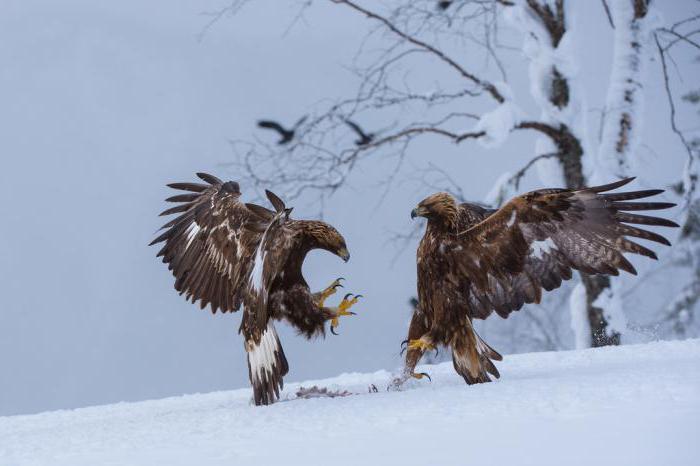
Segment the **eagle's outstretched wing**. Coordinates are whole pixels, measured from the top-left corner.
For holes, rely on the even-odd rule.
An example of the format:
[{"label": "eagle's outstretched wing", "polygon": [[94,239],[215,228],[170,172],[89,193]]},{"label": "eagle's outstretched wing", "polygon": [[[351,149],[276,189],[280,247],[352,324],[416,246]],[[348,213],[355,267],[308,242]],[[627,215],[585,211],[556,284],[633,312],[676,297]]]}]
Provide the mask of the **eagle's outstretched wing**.
[{"label": "eagle's outstretched wing", "polygon": [[199,177],[209,184],[187,183],[172,183],[168,187],[189,192],[171,197],[166,201],[182,203],[163,212],[160,215],[181,214],[163,226],[164,232],[149,244],[165,243],[158,253],[176,278],[175,289],[194,302],[199,301],[202,309],[209,305],[213,313],[219,309],[223,312],[237,311],[243,299],[243,283],[248,275],[251,265],[251,259],[267,222],[264,216],[267,209],[257,206],[255,211],[240,201],[240,190],[237,182],[224,182],[214,176],[198,172]]},{"label": "eagle's outstretched wing", "polygon": [[656,259],[655,252],[627,238],[635,237],[669,245],[668,240],[660,235],[629,224],[676,227],[676,223],[666,219],[630,213],[634,211],[666,209],[676,204],[660,202],[626,202],[659,194],[663,190],[648,190],[622,193],[600,194],[628,184],[634,178],[627,178],[611,184],[577,190],[559,189],[538,190],[514,198],[496,212],[459,234],[449,247],[448,255],[453,272],[462,277],[469,288],[470,316],[484,319],[494,311],[506,318],[510,312],[520,309],[524,303],[539,302],[543,289],[548,291],[560,287],[562,280],[571,279],[572,268],[589,274],[618,275],[620,269],[636,275],[636,270],[622,253],[635,253]]}]

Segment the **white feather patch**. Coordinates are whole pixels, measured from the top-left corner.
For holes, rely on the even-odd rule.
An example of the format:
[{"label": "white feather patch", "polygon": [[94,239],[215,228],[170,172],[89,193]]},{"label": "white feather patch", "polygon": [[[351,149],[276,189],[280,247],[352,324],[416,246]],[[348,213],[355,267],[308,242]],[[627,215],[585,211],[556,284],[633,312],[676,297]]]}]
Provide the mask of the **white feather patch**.
[{"label": "white feather patch", "polygon": [[261,241],[256,250],[254,265],[250,278],[250,283],[254,291],[258,292],[262,289],[263,275],[265,252],[263,249],[263,243],[265,238],[263,237]]},{"label": "white feather patch", "polygon": [[266,253],[264,249],[268,233],[272,224],[270,224],[263,234],[256,250],[253,269],[251,273],[249,283],[253,291],[258,292],[263,288],[263,276],[264,264]]},{"label": "white feather patch", "polygon": [[187,235],[187,242],[185,248],[186,249],[188,249],[193,241],[196,237],[200,230],[200,229],[199,225],[195,222],[193,222],[188,230]]},{"label": "white feather patch", "polygon": [[277,358],[276,353],[281,352],[278,343],[278,337],[273,324],[269,322],[261,337],[259,344],[255,346],[251,346],[246,348],[248,352],[248,359],[250,367],[251,381],[254,385],[259,385],[263,381],[265,373],[270,374],[274,373],[274,368]]},{"label": "white feather patch", "polygon": [[551,238],[547,238],[542,241],[537,240],[532,243],[532,249],[531,256],[535,257],[541,260],[544,254],[548,254],[557,249],[556,245]]}]

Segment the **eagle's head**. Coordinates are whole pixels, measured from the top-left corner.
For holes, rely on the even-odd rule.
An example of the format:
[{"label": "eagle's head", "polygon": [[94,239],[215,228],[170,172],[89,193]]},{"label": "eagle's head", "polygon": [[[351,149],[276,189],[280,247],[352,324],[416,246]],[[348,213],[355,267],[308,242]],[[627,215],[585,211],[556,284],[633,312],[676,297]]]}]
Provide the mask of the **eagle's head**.
[{"label": "eagle's head", "polygon": [[347,262],[350,257],[345,240],[341,234],[332,226],[324,222],[318,221],[309,221],[307,230],[312,239],[313,248],[324,249],[338,256]]},{"label": "eagle's head", "polygon": [[435,220],[442,221],[446,223],[455,223],[457,216],[457,204],[454,198],[449,193],[441,192],[432,195],[421,201],[411,212],[411,218],[419,217],[424,217],[430,220]]}]

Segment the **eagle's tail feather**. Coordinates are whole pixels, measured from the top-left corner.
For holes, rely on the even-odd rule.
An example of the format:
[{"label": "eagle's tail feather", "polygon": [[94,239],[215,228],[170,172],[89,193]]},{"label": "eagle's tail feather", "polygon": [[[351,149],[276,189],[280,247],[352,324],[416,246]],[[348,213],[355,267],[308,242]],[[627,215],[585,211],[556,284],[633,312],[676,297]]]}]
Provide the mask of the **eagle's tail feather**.
[{"label": "eagle's tail feather", "polygon": [[256,345],[252,340],[246,343],[246,347],[248,358],[249,377],[253,389],[255,405],[267,405],[276,401],[283,386],[283,377],[288,371],[288,363],[283,350],[276,331],[272,322],[268,322],[267,326]]},{"label": "eagle's tail feather", "polygon": [[493,363],[493,360],[502,361],[502,356],[485,342],[476,332],[470,321],[462,333],[455,338],[452,343],[453,355],[453,364],[455,369],[464,379],[467,384],[484,383],[492,381],[488,374],[496,378],[500,378],[500,373]]}]

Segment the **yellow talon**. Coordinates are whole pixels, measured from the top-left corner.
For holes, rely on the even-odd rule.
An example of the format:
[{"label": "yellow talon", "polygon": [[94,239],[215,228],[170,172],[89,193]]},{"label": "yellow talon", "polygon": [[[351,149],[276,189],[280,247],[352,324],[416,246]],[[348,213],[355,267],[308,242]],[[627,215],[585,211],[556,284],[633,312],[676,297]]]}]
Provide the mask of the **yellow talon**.
[{"label": "yellow talon", "polygon": [[336,293],[338,287],[343,288],[341,281],[345,279],[341,277],[332,282],[328,287],[319,293],[318,304],[319,307],[323,307],[326,299],[332,295]]},{"label": "yellow talon", "polygon": [[339,317],[342,316],[357,315],[353,312],[347,310],[358,302],[359,298],[363,295],[355,295],[352,299],[348,299],[352,294],[348,293],[350,294],[346,294],[342,301],[337,308],[334,317],[331,318],[331,322],[330,329],[332,334],[338,335],[334,330],[339,324]]},{"label": "yellow talon", "polygon": [[347,298],[353,295],[347,293],[338,307],[339,315],[354,315],[354,313],[346,311],[351,307],[358,302],[359,298],[363,295],[357,295],[350,299]]},{"label": "yellow talon", "polygon": [[419,350],[423,351],[435,349],[435,345],[434,345],[423,337],[419,339],[414,339],[409,341],[408,346],[409,349]]}]

